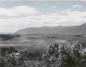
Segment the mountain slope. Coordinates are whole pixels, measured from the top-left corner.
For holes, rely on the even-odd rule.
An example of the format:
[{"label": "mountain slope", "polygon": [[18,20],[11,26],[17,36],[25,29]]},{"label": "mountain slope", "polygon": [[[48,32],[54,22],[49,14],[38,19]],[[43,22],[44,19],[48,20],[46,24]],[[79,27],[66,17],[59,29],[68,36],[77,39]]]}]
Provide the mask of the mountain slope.
[{"label": "mountain slope", "polygon": [[15,33],[20,34],[64,34],[71,35],[75,35],[79,34],[77,35],[82,34],[86,34],[86,22],[85,24],[77,26],[70,26],[66,27],[62,26],[54,27],[43,27],[33,28],[35,27],[31,28],[27,28],[22,30],[20,30]]}]

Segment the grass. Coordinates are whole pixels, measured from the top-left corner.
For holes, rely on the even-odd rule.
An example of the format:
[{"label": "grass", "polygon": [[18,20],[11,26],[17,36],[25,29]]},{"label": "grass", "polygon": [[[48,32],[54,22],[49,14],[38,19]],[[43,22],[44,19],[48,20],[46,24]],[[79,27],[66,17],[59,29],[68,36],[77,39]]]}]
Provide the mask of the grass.
[{"label": "grass", "polygon": [[46,63],[45,63],[41,61],[25,61],[26,67],[46,67]]}]

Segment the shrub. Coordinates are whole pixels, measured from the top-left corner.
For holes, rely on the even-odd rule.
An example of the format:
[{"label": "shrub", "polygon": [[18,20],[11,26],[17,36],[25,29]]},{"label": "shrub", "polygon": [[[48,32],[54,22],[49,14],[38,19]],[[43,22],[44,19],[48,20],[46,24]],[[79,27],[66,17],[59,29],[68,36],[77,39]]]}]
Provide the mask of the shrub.
[{"label": "shrub", "polygon": [[85,59],[86,56],[84,52],[83,54],[83,49],[81,43],[80,45],[79,41],[75,41],[71,42],[64,40],[58,40],[57,42],[52,45],[50,45],[48,50],[46,54],[45,54],[43,58],[46,58],[43,60],[47,62],[46,63],[49,65],[47,67],[50,65],[48,64],[52,64],[50,63],[55,64],[56,64],[56,67],[81,67],[83,64],[84,66],[85,67],[86,63],[85,64],[86,60],[85,62],[86,58]]}]

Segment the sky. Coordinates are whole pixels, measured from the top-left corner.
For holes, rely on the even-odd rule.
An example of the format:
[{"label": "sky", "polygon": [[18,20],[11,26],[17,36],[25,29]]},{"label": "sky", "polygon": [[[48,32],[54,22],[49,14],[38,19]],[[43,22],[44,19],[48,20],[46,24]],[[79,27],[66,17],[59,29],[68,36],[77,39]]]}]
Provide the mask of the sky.
[{"label": "sky", "polygon": [[75,26],[80,25],[84,23],[86,23],[86,0],[0,0],[0,33],[13,33],[19,30],[30,27],[41,27],[48,26],[52,27],[57,26]]}]

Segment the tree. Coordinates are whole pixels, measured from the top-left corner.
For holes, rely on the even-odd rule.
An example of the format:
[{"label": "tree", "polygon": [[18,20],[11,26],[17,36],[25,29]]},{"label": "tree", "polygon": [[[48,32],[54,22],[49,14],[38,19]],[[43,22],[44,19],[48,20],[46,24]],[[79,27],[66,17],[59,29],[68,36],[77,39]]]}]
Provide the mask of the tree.
[{"label": "tree", "polygon": [[86,63],[85,59],[86,60],[85,56],[86,58],[86,55],[81,53],[83,53],[82,43],[81,45],[79,42],[80,41],[75,41],[71,42],[64,40],[58,40],[57,42],[52,45],[50,45],[48,50],[44,57],[47,59],[45,60],[47,63],[49,67],[49,64],[53,63],[51,64],[56,64],[56,67],[81,67],[81,66],[86,64],[85,61]]},{"label": "tree", "polygon": [[0,61],[0,67],[14,67],[18,66],[22,67],[24,64],[24,67],[25,67],[24,60],[24,54],[23,56],[22,52],[18,52],[18,51],[11,47],[7,48],[1,48],[1,52]]}]

